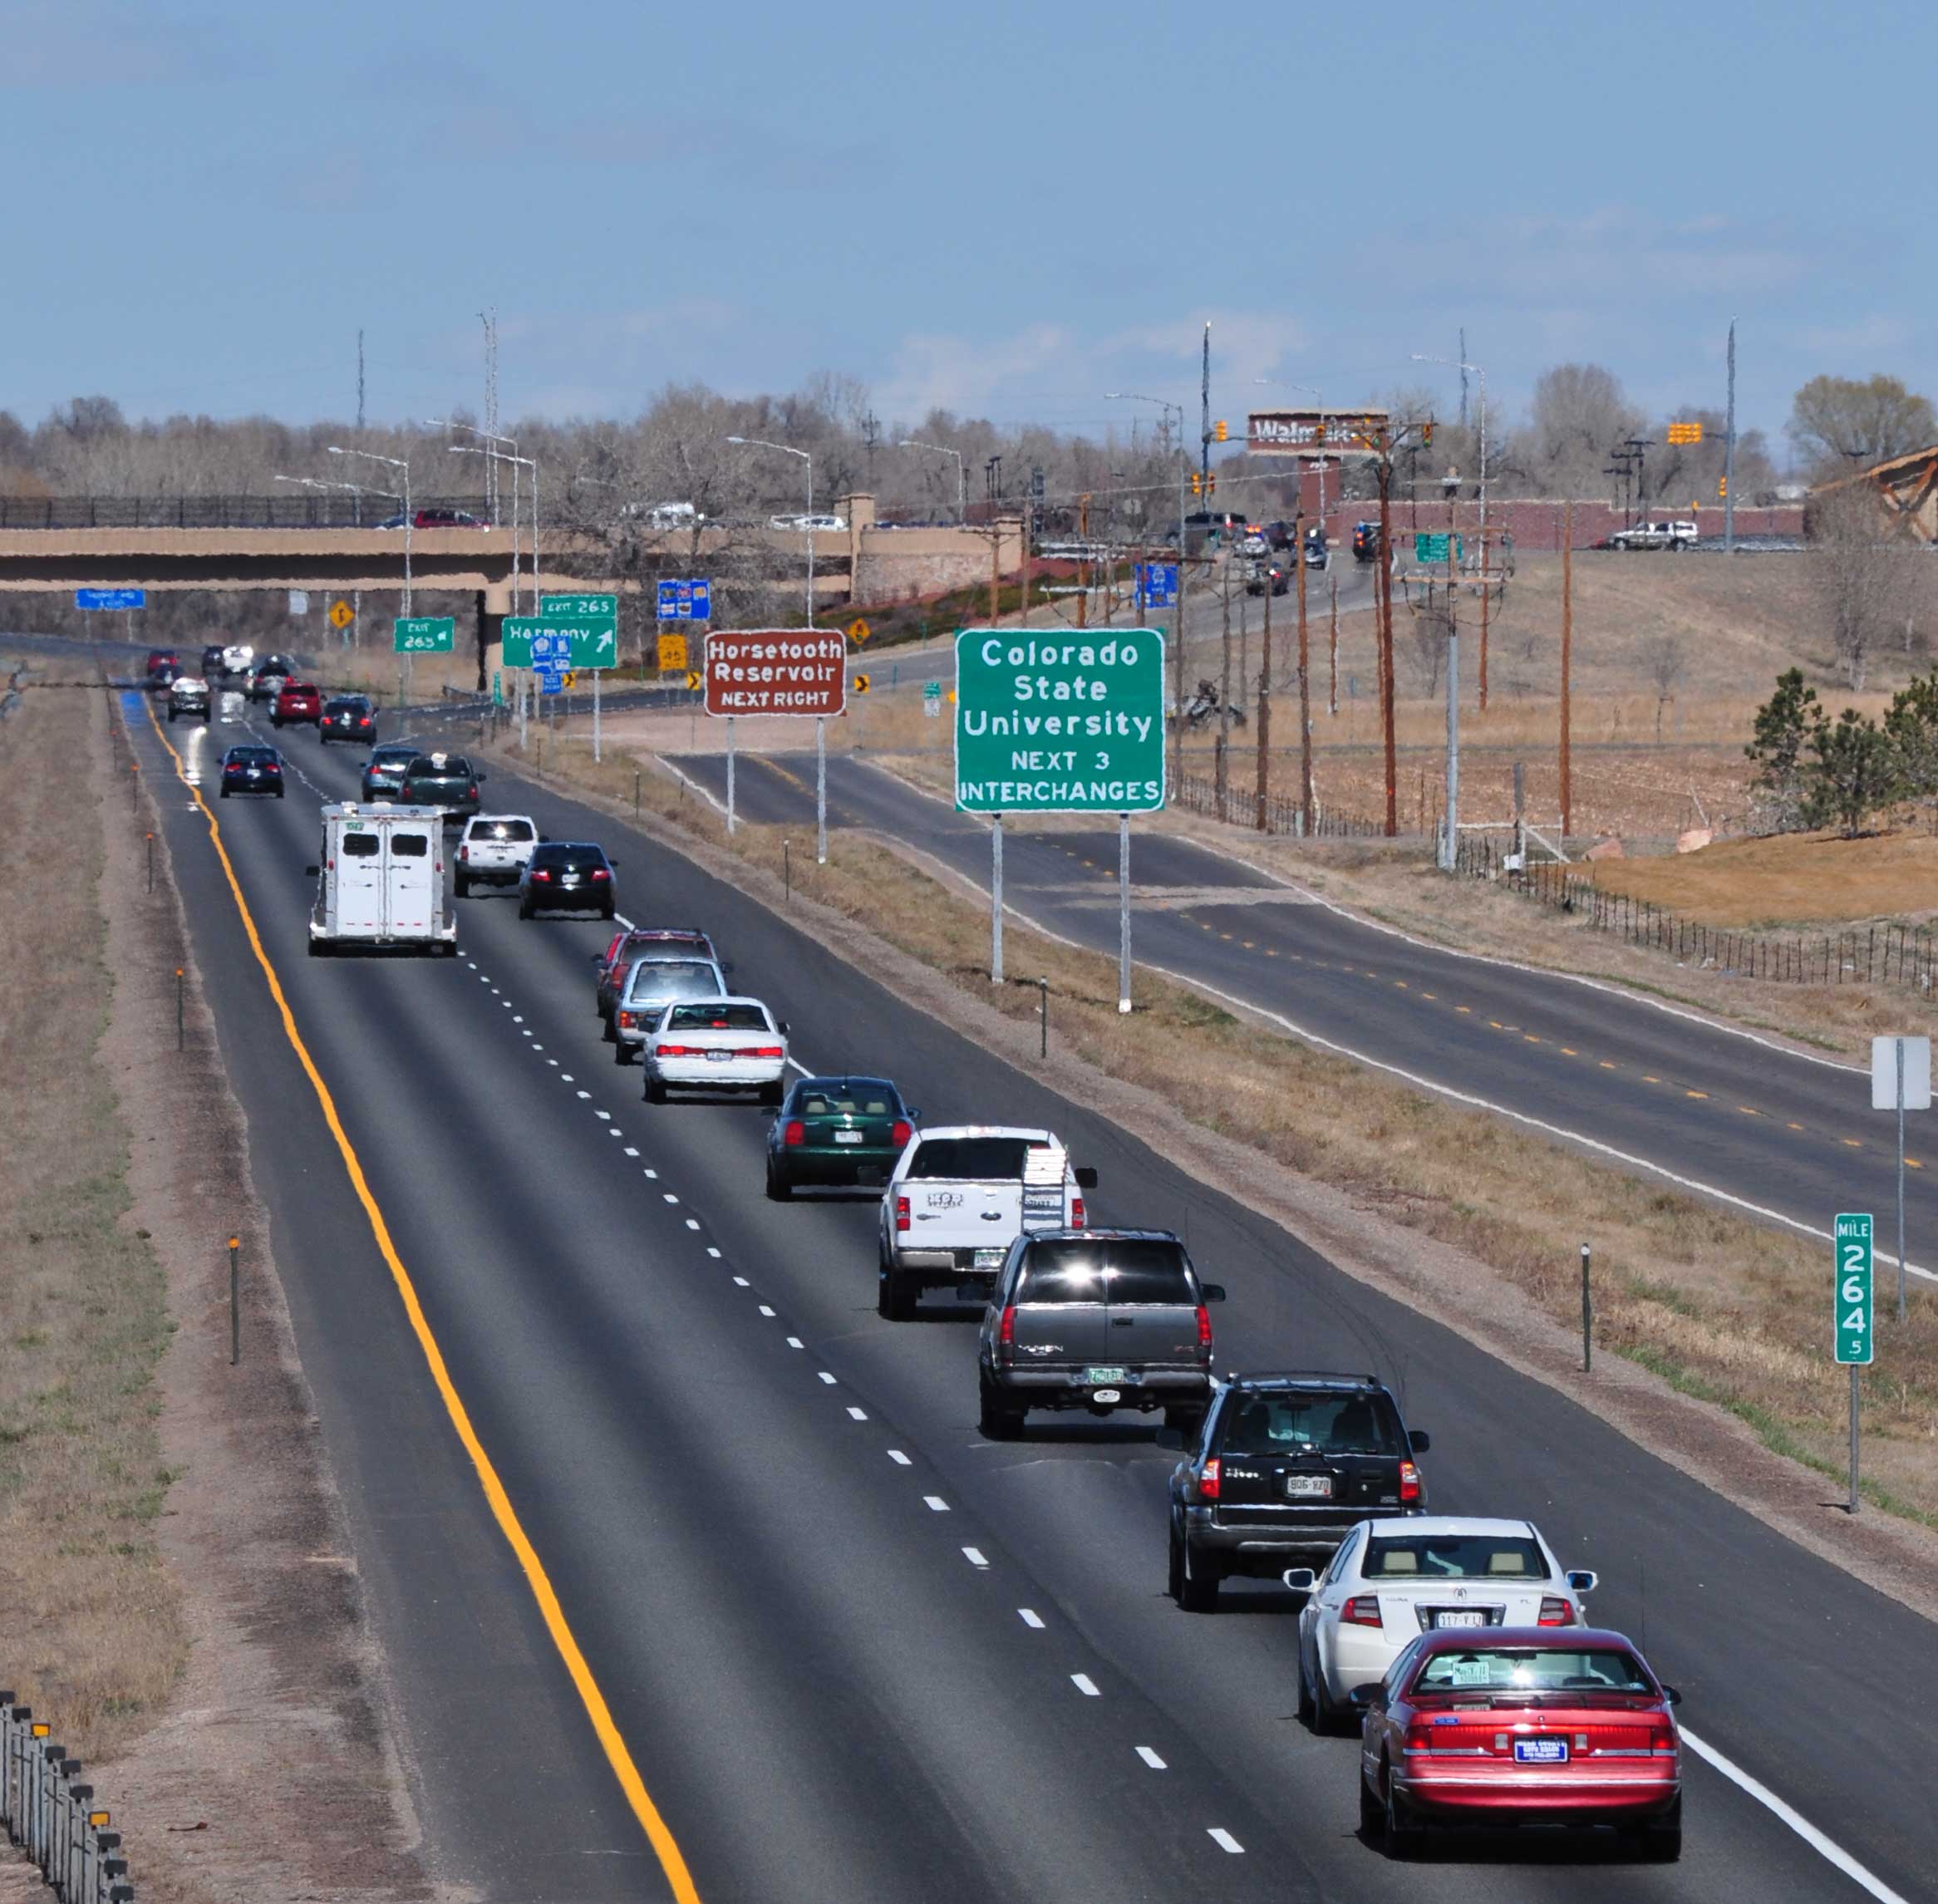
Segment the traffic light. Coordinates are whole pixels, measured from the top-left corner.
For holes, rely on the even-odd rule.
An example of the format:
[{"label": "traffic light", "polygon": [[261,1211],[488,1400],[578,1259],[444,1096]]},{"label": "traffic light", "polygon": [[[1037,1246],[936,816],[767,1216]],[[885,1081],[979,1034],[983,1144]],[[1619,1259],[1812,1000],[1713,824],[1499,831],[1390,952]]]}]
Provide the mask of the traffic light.
[{"label": "traffic light", "polygon": [[1215,494],[1217,485],[1217,477],[1214,472],[1207,478],[1208,494]]},{"label": "traffic light", "polygon": [[1214,438],[1217,442],[1223,443],[1228,440],[1227,422],[1224,420],[1218,420],[1214,426]]},{"label": "traffic light", "polygon": [[1698,444],[1703,440],[1703,424],[1699,421],[1671,422],[1666,430],[1666,440],[1670,445]]},{"label": "traffic light", "polygon": [[1203,492],[1203,481],[1200,473],[1194,471],[1190,475],[1191,491],[1193,496],[1201,496]]},{"label": "traffic light", "polygon": [[1433,440],[1434,424],[1430,421],[1423,425],[1422,440],[1423,447],[1430,447]]},{"label": "traffic light", "polygon": [[1719,499],[1726,499],[1728,495],[1727,476],[1719,478],[1718,489],[1718,494]]}]

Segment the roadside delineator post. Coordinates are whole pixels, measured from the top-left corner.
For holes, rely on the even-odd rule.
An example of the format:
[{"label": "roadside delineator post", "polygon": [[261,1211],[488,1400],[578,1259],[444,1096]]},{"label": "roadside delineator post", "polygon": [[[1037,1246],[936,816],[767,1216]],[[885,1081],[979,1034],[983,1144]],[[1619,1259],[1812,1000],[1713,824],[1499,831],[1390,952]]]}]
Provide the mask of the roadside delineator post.
[{"label": "roadside delineator post", "polygon": [[1591,1372],[1591,1247],[1584,1242],[1580,1247],[1581,1287],[1581,1317],[1584,1373]]},{"label": "roadside delineator post", "polygon": [[150,831],[145,834],[146,858],[146,891],[151,894],[154,888],[154,869],[153,832]]},{"label": "roadside delineator post", "polygon": [[175,967],[178,1043],[178,1052],[185,1048],[185,1035],[184,967]]}]

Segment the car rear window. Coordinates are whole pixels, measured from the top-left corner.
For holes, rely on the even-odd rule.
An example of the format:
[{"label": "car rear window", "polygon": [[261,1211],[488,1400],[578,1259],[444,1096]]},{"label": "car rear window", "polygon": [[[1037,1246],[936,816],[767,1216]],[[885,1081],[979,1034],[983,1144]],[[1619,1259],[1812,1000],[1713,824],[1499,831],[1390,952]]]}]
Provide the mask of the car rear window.
[{"label": "car rear window", "polygon": [[519,820],[474,823],[470,830],[469,838],[481,838],[505,842],[522,842],[532,840],[535,836],[534,829],[529,822]]},{"label": "car rear window", "polygon": [[239,747],[231,750],[229,758],[233,761],[245,765],[260,765],[274,764],[278,757],[270,747]]},{"label": "car rear window", "polygon": [[711,965],[699,962],[681,962],[655,961],[633,967],[628,979],[627,1001],[629,1004],[647,1000],[669,1000],[722,996],[726,990]]},{"label": "car rear window", "polygon": [[1531,1538],[1511,1536],[1457,1534],[1375,1538],[1370,1542],[1360,1568],[1367,1578],[1532,1580],[1548,1577],[1548,1567],[1537,1546]]},{"label": "car rear window", "polygon": [[907,1174],[918,1179],[961,1179],[977,1181],[1021,1181],[1027,1155],[1051,1149],[1047,1143],[1021,1138],[997,1136],[930,1139],[919,1144]]},{"label": "car rear window", "polygon": [[899,1116],[901,1107],[879,1090],[803,1091],[796,1099],[794,1114],[807,1117],[832,1115]]},{"label": "car rear window", "polygon": [[1430,1653],[1423,1661],[1410,1689],[1413,1694],[1473,1691],[1517,1693],[1654,1695],[1655,1689],[1638,1660],[1625,1649],[1474,1646]]},{"label": "car rear window", "polygon": [[342,842],[342,850],[345,856],[350,858],[373,858],[378,855],[381,844],[376,835],[369,834],[346,834]]},{"label": "car rear window", "polygon": [[1164,1239],[1096,1239],[1038,1242],[1030,1249],[1019,1299],[1026,1301],[1108,1301],[1119,1304],[1153,1303],[1192,1305],[1196,1300],[1180,1246]]},{"label": "car rear window", "polygon": [[428,852],[428,839],[425,834],[411,833],[392,833],[390,848],[394,856],[411,858],[425,857]]},{"label": "car rear window", "polygon": [[710,1029],[767,1031],[770,1028],[765,1013],[759,1006],[743,1004],[675,1004],[670,1011],[665,1029],[687,1031]]},{"label": "car rear window", "polygon": [[471,778],[471,769],[467,759],[461,756],[445,756],[441,764],[427,755],[419,755],[411,761],[407,772],[407,778]]},{"label": "car rear window", "polygon": [[1407,1453],[1395,1411],[1385,1396],[1356,1393],[1296,1392],[1244,1395],[1227,1419],[1222,1445],[1232,1452],[1257,1456],[1310,1454],[1365,1454],[1399,1456]]}]

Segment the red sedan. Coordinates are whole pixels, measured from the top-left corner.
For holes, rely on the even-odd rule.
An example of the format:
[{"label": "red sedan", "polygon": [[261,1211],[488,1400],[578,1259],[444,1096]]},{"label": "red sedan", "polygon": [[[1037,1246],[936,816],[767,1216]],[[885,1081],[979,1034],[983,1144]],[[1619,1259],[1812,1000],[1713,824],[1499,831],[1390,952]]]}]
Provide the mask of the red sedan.
[{"label": "red sedan", "polygon": [[292,722],[315,724],[320,721],[322,712],[322,699],[318,688],[312,683],[293,681],[286,682],[278,695],[271,718],[273,726],[278,727]]},{"label": "red sedan", "polygon": [[1681,1743],[1672,1710],[1680,1695],[1659,1681],[1628,1639],[1608,1630],[1498,1627],[1485,1631],[1439,1630],[1423,1634],[1394,1660],[1384,1681],[1354,1688],[1353,1702],[1364,1714],[1360,1788],[1361,1832],[1395,1858],[1414,1854],[1429,1822],[1491,1828],[1527,1823],[1612,1826],[1652,1861],[1675,1861],[1681,1848]]}]

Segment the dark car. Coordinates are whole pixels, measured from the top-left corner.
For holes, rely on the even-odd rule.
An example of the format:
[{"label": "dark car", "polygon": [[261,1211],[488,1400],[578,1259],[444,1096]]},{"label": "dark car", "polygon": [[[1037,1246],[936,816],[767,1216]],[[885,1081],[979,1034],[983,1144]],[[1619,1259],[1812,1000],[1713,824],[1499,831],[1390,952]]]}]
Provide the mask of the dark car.
[{"label": "dark car", "polygon": [[1013,1439],[1021,1432],[1029,1410],[1085,1410],[1099,1417],[1118,1410],[1164,1410],[1166,1423],[1178,1430],[1195,1426],[1211,1395],[1212,1338],[1208,1305],[1225,1299],[1221,1286],[1200,1283],[1182,1240],[1169,1232],[1075,1228],[1024,1234],[1011,1244],[983,1318],[978,1341],[981,1433],[991,1439]]},{"label": "dark car", "polygon": [[1247,573],[1245,585],[1247,596],[1263,596],[1268,586],[1272,597],[1282,597],[1287,593],[1291,587],[1290,570],[1277,563],[1259,562],[1252,563]]},{"label": "dark car", "polygon": [[221,643],[206,645],[202,652],[200,669],[203,678],[215,682],[224,678],[226,672],[224,663],[225,647]]},{"label": "dark car", "polygon": [[1674,1710],[1681,1695],[1660,1681],[1626,1636],[1605,1629],[1499,1626],[1480,1632],[1437,1631],[1422,1633],[1394,1661],[1383,1680],[1353,1688],[1352,1701],[1363,1717],[1357,1784],[1361,1835],[1398,1860],[1420,1850],[1427,1825],[1611,1827],[1650,1862],[1677,1862],[1682,1849],[1682,1749]]},{"label": "dark car", "polygon": [[1314,526],[1307,529],[1303,544],[1303,560],[1307,567],[1323,570],[1330,568],[1330,546],[1323,529]]},{"label": "dark car", "polygon": [[529,920],[538,911],[595,911],[610,919],[616,910],[615,865],[596,843],[546,843],[536,847],[519,880],[519,918]]},{"label": "dark car", "polygon": [[411,740],[384,744],[373,750],[362,770],[361,786],[362,797],[366,800],[396,798],[409,766],[424,751],[419,745]]},{"label": "dark car", "polygon": [[219,797],[225,799],[234,794],[271,795],[278,799],[284,797],[283,774],[280,756],[274,748],[260,745],[239,745],[226,750],[219,771]]},{"label": "dark car", "polygon": [[249,699],[256,701],[273,700],[287,681],[302,678],[302,666],[294,657],[283,654],[272,654],[256,662],[250,672],[247,691]]},{"label": "dark car", "polygon": [[1297,527],[1293,522],[1280,519],[1265,524],[1262,532],[1270,549],[1278,552],[1288,549],[1292,546]]},{"label": "dark car", "polygon": [[178,654],[175,650],[157,648],[150,652],[146,658],[145,680],[146,686],[154,690],[161,690],[168,687],[180,671]]},{"label": "dark car", "polygon": [[709,935],[696,928],[657,928],[630,927],[614,937],[604,952],[591,955],[598,971],[595,983],[595,1011],[604,1024],[603,1038],[611,1042],[617,1003],[625,990],[631,965],[642,958],[673,961],[696,959],[721,964],[723,975],[729,968],[720,962]]},{"label": "dark car", "polygon": [[1413,1458],[1431,1446],[1427,1434],[1407,1431],[1392,1394],[1371,1375],[1294,1372],[1235,1375],[1218,1386],[1201,1431],[1170,1478],[1170,1589],[1181,1606],[1197,1612],[1214,1611],[1221,1581],[1229,1575],[1276,1576],[1291,1562],[1329,1556],[1355,1523],[1425,1513],[1425,1482]]},{"label": "dark car", "polygon": [[325,744],[339,739],[368,744],[375,741],[376,729],[375,711],[368,698],[358,695],[334,696],[323,706],[318,724],[319,740]]},{"label": "dark car", "polygon": [[766,1195],[775,1200],[788,1200],[799,1188],[853,1185],[884,1178],[909,1140],[920,1113],[906,1107],[894,1083],[878,1077],[804,1077],[792,1086],[770,1129],[767,1139]]},{"label": "dark car", "polygon": [[1361,521],[1354,524],[1352,549],[1355,559],[1363,563],[1370,563],[1379,559],[1380,550],[1380,524],[1376,521]]},{"label": "dark car", "polygon": [[480,770],[475,770],[466,756],[440,751],[418,754],[407,765],[397,792],[402,804],[435,807],[441,810],[447,825],[476,814],[480,806],[480,785],[487,776]]}]

